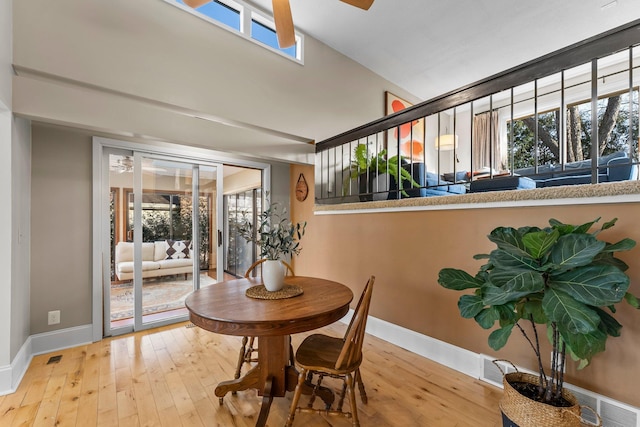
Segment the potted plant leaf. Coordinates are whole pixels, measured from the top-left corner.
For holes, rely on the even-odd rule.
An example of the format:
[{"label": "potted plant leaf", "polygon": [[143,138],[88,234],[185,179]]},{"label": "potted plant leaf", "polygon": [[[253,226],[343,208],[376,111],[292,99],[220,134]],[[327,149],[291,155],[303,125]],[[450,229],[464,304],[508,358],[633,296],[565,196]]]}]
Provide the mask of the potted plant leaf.
[{"label": "potted plant leaf", "polygon": [[262,279],[266,289],[270,291],[276,291],[282,288],[285,274],[285,268],[281,261],[285,255],[297,255],[301,252],[300,241],[306,230],[306,222],[293,224],[288,218],[287,209],[277,202],[271,203],[267,200],[267,208],[258,215],[256,224],[253,224],[247,212],[243,212],[242,217],[237,226],[238,234],[246,240],[255,244],[260,248],[260,257],[266,259],[263,265]]},{"label": "potted plant leaf", "polygon": [[[360,201],[367,201],[374,200],[372,193],[374,188],[373,184],[376,178],[385,174],[389,175],[398,182],[400,182],[399,176],[404,181],[410,182],[413,188],[421,186],[413,179],[410,172],[400,166],[402,156],[397,155],[387,158],[387,149],[369,155],[367,144],[358,144],[354,150],[354,155],[348,170],[348,177],[344,180],[343,187],[343,196],[347,195],[352,180],[358,180],[359,185]],[[377,181],[384,184],[378,186],[377,191],[383,187],[387,189],[385,179]],[[402,189],[403,196],[408,197],[408,194]]]},{"label": "potted plant leaf", "polygon": [[[567,355],[578,363],[577,368],[582,369],[589,364],[594,355],[605,350],[605,344],[609,336],[619,336],[622,325],[614,318],[615,304],[625,301],[637,309],[639,305],[638,299],[628,292],[629,278],[625,273],[628,267],[623,261],[615,257],[615,252],[631,250],[636,242],[627,238],[612,244],[597,238],[600,233],[614,226],[617,219],[604,223],[600,229],[590,232],[597,220],[580,225],[565,224],[552,218],[548,227],[497,227],[487,237],[498,247],[489,254],[476,255],[474,259],[482,259],[487,261],[474,276],[458,269],[444,268],[439,272],[438,283],[447,289],[474,291],[459,298],[458,307],[463,318],[474,319],[483,329],[497,328],[489,335],[488,344],[495,350],[502,349],[515,329],[521,333],[537,358],[538,375],[518,373],[504,375],[505,392],[501,402],[504,425],[524,427],[545,425],[564,426],[580,426],[580,407],[572,394],[564,388],[564,374]],[[545,333],[552,348],[550,366],[544,367],[541,345]],[[513,399],[523,399],[525,395],[532,407],[524,409],[519,401],[516,405]]]}]

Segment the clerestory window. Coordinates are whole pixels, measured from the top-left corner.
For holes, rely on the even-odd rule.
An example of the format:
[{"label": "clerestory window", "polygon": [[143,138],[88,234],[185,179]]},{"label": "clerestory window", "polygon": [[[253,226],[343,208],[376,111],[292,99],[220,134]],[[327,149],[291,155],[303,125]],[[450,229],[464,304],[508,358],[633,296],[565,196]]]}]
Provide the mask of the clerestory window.
[{"label": "clerestory window", "polygon": [[255,16],[251,21],[251,38],[273,48],[279,50],[285,54],[295,58],[296,56],[298,45],[298,41],[292,46],[288,48],[280,48],[278,45],[277,35],[275,29],[268,22]]},{"label": "clerestory window", "polygon": [[273,18],[268,16],[242,1],[226,0],[212,0],[194,9],[185,5],[183,0],[164,0],[178,6],[182,9],[190,12],[199,17],[216,24],[245,38],[254,41],[262,46],[302,63],[302,50],[303,37],[296,32],[296,43],[288,48],[279,48]]}]

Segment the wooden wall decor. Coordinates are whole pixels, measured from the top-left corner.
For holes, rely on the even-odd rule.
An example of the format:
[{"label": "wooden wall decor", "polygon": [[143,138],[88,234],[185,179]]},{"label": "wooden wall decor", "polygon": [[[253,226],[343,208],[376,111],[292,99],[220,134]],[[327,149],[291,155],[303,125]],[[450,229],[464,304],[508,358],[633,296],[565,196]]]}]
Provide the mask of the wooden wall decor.
[{"label": "wooden wall decor", "polygon": [[308,195],[308,185],[302,173],[300,173],[298,180],[296,184],[296,198],[297,200],[303,202],[301,201],[307,200],[306,199]]}]

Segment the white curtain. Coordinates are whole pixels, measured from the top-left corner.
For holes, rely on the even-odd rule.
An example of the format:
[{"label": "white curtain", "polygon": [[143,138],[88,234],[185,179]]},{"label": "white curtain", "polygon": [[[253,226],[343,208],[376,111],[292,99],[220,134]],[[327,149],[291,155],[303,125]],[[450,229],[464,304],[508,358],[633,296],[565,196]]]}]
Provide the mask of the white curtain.
[{"label": "white curtain", "polygon": [[488,166],[497,172],[506,169],[507,149],[502,143],[502,133],[499,128],[499,116],[497,111],[480,113],[474,117],[472,159],[473,170],[478,171]]}]

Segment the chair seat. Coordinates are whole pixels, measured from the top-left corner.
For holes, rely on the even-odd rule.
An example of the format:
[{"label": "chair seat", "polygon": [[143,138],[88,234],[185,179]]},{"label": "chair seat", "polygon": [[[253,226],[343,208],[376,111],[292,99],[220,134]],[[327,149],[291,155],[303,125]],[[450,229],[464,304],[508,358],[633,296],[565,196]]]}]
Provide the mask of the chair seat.
[{"label": "chair seat", "polygon": [[[361,380],[359,367],[362,361],[362,348],[373,286],[376,277],[371,276],[364,289],[359,300],[346,332],[344,338],[337,338],[321,334],[313,334],[304,339],[295,354],[295,363],[300,369],[298,381],[291,404],[289,415],[286,422],[286,427],[292,427],[296,412],[313,412],[325,415],[341,415],[352,419],[352,427],[359,427],[354,385],[358,385],[363,403],[367,403],[367,397]],[[331,403],[325,409],[315,409],[313,405],[315,398],[315,390],[320,387],[325,376],[342,379],[343,383],[342,391],[335,410],[331,409]],[[304,386],[313,388],[313,392],[306,408],[297,406]],[[343,401],[348,396],[351,412],[343,411]],[[313,378],[317,374],[317,382],[313,385]]]},{"label": "chair seat", "polygon": [[313,334],[304,339],[296,352],[295,359],[297,364],[309,371],[321,370],[340,374],[353,371],[360,363],[359,359],[354,361],[348,366],[341,369],[335,369],[335,365],[344,345],[344,339],[320,334]]}]

